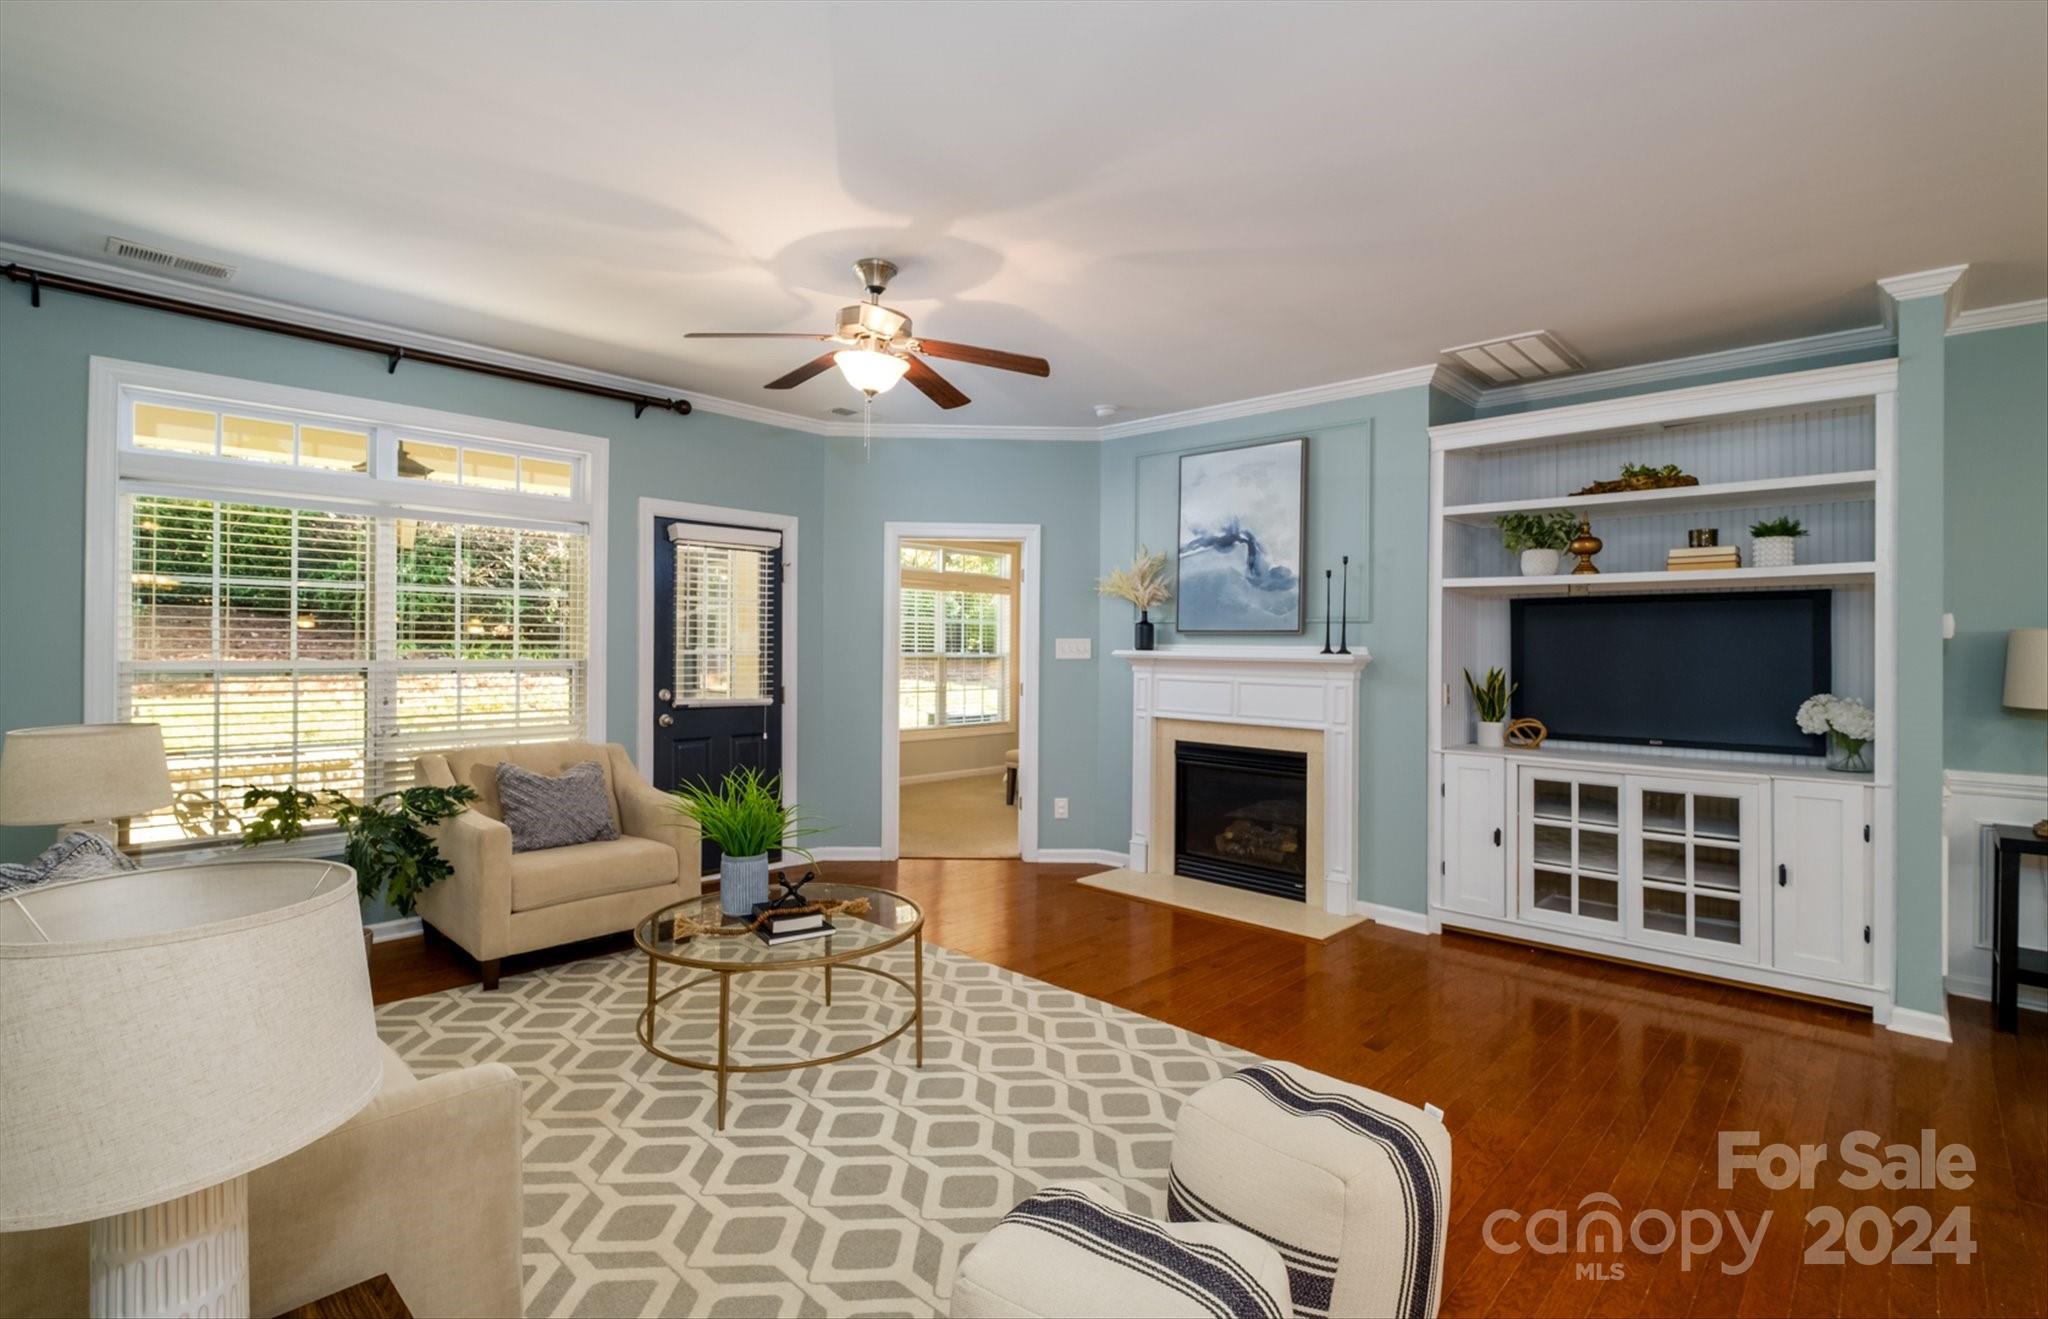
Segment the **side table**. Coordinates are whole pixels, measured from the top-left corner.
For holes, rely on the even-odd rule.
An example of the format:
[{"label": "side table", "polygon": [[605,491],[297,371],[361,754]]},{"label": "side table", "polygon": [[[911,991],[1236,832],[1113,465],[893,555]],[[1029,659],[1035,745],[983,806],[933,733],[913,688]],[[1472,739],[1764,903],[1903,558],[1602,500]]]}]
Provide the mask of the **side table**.
[{"label": "side table", "polygon": [[1993,997],[1995,1026],[2002,1031],[2018,1031],[2018,985],[2048,986],[2048,951],[2018,947],[2018,898],[2022,856],[2031,855],[2048,856],[2048,840],[2026,826],[2000,825],[1995,828],[1994,863]]}]

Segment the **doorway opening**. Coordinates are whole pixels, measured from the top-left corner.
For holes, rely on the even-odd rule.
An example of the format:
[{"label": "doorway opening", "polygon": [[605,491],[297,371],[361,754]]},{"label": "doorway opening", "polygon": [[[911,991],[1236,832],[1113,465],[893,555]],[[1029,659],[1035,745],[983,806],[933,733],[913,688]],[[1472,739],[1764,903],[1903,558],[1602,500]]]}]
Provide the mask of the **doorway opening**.
[{"label": "doorway opening", "polygon": [[888,524],[886,545],[883,857],[990,858],[1035,856],[1035,649],[1037,630],[1037,528],[994,524]]}]

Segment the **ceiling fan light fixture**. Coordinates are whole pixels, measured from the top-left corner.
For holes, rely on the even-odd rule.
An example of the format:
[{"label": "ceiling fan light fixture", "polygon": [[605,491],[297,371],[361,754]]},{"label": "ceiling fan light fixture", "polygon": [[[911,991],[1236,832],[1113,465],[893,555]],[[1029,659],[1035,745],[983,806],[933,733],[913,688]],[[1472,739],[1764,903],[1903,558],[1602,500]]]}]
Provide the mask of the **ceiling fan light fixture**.
[{"label": "ceiling fan light fixture", "polygon": [[890,353],[870,348],[839,350],[832,359],[850,385],[871,397],[892,389],[909,369],[909,361]]}]

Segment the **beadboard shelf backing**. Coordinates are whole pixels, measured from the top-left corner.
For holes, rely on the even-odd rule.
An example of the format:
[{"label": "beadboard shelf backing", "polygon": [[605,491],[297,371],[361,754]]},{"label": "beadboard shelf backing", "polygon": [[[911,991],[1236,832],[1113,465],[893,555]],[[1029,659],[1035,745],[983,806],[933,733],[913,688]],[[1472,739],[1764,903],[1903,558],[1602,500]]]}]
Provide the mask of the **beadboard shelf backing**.
[{"label": "beadboard shelf backing", "polygon": [[1827,502],[1870,502],[1874,497],[1877,474],[1873,469],[1721,483],[1605,495],[1521,498],[1445,507],[1445,520],[1491,528],[1500,514],[1567,508],[1589,518],[1661,513],[1682,509],[1689,513],[1722,509],[1749,509],[1786,504],[1814,505]]}]

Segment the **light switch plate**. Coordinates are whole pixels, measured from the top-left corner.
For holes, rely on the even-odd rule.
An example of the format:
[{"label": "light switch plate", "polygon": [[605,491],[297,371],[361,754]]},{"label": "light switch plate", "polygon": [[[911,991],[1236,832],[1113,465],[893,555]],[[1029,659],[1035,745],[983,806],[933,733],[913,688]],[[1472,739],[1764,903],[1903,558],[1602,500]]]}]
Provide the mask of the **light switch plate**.
[{"label": "light switch plate", "polygon": [[1092,638],[1084,637],[1062,637],[1056,639],[1055,659],[1066,660],[1085,660],[1092,657]]},{"label": "light switch plate", "polygon": [[1054,819],[1069,819],[1069,799],[1065,797],[1056,797],[1054,801]]}]

